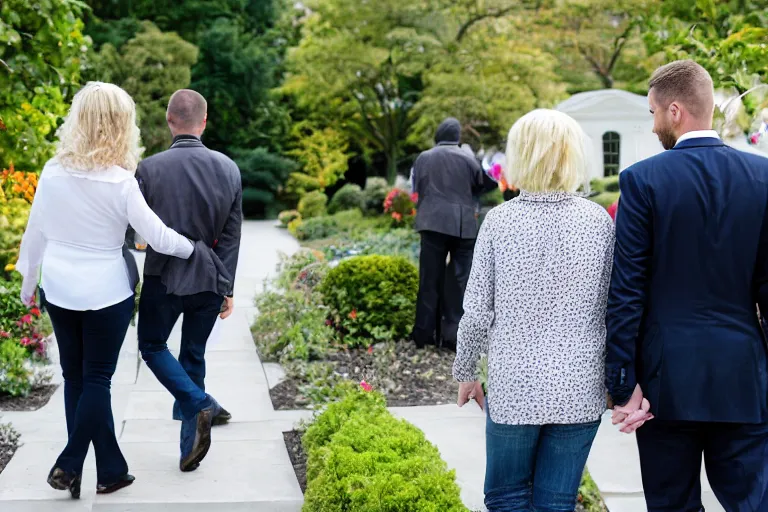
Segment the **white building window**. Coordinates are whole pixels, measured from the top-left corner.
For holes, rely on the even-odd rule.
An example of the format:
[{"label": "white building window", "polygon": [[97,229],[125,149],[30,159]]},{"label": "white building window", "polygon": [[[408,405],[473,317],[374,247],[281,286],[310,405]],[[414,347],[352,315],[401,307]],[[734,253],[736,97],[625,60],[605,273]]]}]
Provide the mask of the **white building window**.
[{"label": "white building window", "polygon": [[619,174],[620,162],[620,156],[621,136],[616,132],[610,131],[603,134],[603,149],[604,171],[604,176],[611,176]]}]

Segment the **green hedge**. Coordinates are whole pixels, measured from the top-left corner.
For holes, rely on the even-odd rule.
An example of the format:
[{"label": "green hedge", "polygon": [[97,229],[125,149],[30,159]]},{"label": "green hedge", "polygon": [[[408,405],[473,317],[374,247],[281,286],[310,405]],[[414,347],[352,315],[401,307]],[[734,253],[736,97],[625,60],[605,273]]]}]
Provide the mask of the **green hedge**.
[{"label": "green hedge", "polygon": [[325,215],[328,198],[323,192],[317,191],[312,191],[303,196],[300,200],[297,208],[301,218],[308,219]]},{"label": "green hedge", "polygon": [[618,192],[604,192],[595,196],[588,198],[593,201],[607,209],[612,204],[619,199],[620,195]]},{"label": "green hedge", "polygon": [[356,209],[362,211],[366,210],[366,201],[361,187],[355,184],[346,184],[333,195],[328,207],[328,213],[333,214],[343,211]]},{"label": "green hedge", "polygon": [[376,341],[397,340],[406,337],[414,323],[416,298],[419,284],[418,271],[415,265],[403,257],[395,256],[370,255],[349,258],[330,270],[319,287],[325,302],[335,313],[337,326],[341,327],[345,335],[344,343],[350,346],[361,345],[367,346]]},{"label": "green hedge", "polygon": [[305,495],[304,512],[349,511],[368,512],[467,512],[460,499],[460,491],[455,481],[455,473],[449,470],[434,446],[428,442],[420,430],[403,420],[396,419],[387,411],[384,397],[377,393],[353,390],[340,401],[329,405],[308,428],[303,438],[303,445],[308,454],[307,471],[308,486]]},{"label": "green hedge", "polygon": [[385,178],[377,177],[371,177],[367,179],[363,193],[366,205],[366,210],[371,214],[382,214],[384,211],[384,202],[388,193],[392,187],[390,186]]}]

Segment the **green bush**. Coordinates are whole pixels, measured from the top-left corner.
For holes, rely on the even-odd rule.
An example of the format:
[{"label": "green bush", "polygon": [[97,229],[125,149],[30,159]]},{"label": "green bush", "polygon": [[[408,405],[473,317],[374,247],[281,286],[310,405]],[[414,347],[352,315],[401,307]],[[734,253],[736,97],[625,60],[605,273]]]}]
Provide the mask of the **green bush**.
[{"label": "green bush", "polygon": [[327,304],[335,313],[337,326],[341,327],[345,334],[344,343],[350,346],[369,345],[374,341],[397,340],[407,336],[413,325],[418,284],[418,271],[414,264],[402,257],[375,255],[353,257],[343,261],[337,266],[329,271],[319,288]]},{"label": "green bush", "polygon": [[319,295],[298,290],[289,290],[282,293],[268,291],[259,295],[255,300],[259,313],[252,328],[253,338],[262,357],[266,360],[278,361],[284,363],[297,360],[308,361],[320,359],[336,341],[336,331],[327,324],[329,310],[321,304]]},{"label": "green bush", "polygon": [[29,309],[23,305],[20,298],[21,288],[21,281],[5,281],[0,279],[0,331],[14,331],[17,327],[16,323],[25,315],[29,313]]},{"label": "green bush", "polygon": [[604,192],[589,198],[591,200],[602,206],[607,209],[609,206],[619,199],[620,195],[618,192]]},{"label": "green bush", "polygon": [[340,235],[348,235],[352,233],[364,231],[370,224],[373,219],[364,219],[361,211],[356,209],[352,210],[342,211],[332,216],[323,216],[305,220],[295,227],[293,234],[299,241],[309,241],[322,239]]},{"label": "green bush", "polygon": [[617,193],[620,191],[619,182],[619,175],[604,178],[605,190],[607,192],[613,192]]},{"label": "green bush", "polygon": [[340,259],[357,255],[367,255],[374,254],[396,256],[404,256],[417,265],[420,252],[420,235],[412,229],[404,228],[383,231],[368,230],[343,237],[323,240],[317,243],[312,243],[308,245],[323,251],[328,259]]},{"label": "green bush", "polygon": [[346,184],[336,192],[329,203],[328,212],[334,214],[342,211],[358,209],[362,212],[366,207],[365,198],[362,190],[357,184]]},{"label": "green bush", "polygon": [[492,207],[497,206],[504,203],[504,199],[503,194],[500,189],[496,188],[496,189],[484,194],[480,198],[480,203],[482,207]]},{"label": "green bush", "polygon": [[285,210],[278,215],[278,219],[282,226],[286,227],[293,221],[297,219],[301,219],[301,214],[296,210]]},{"label": "green bush", "polygon": [[306,249],[302,249],[290,256],[282,255],[278,264],[276,283],[281,289],[286,290],[293,289],[300,275],[307,267],[324,261],[324,255],[319,252]]},{"label": "green bush", "polygon": [[379,393],[351,390],[342,400],[331,404],[308,428],[303,438],[303,445],[308,454],[307,471],[308,484],[305,496],[304,512],[323,512],[331,510],[352,510],[362,512],[396,511],[401,512],[450,512],[467,511],[462,503],[454,472],[449,470],[434,446],[428,442],[420,430],[403,420],[398,420],[387,411],[384,399]]},{"label": "green bush", "polygon": [[326,211],[327,197],[322,191],[312,191],[303,196],[298,203],[298,211],[303,219],[308,219],[325,215]]},{"label": "green bush", "polygon": [[367,179],[363,193],[367,212],[374,214],[382,214],[384,211],[384,202],[391,188],[386,179],[379,177],[372,177]]},{"label": "green bush", "polygon": [[27,350],[23,347],[14,339],[6,339],[0,343],[0,393],[15,396],[26,396],[31,389],[32,385],[31,377],[32,373],[26,364],[28,356]]},{"label": "green bush", "polygon": [[605,192],[605,183],[603,179],[599,179],[595,178],[590,181],[590,190],[593,194],[597,194]]}]

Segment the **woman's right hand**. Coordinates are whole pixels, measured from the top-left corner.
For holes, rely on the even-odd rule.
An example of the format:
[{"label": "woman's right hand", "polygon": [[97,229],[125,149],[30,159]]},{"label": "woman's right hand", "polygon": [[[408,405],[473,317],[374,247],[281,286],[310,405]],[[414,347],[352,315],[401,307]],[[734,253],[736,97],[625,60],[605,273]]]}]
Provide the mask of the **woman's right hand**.
[{"label": "woman's right hand", "polygon": [[462,407],[471,400],[475,400],[483,411],[484,409],[484,394],[481,382],[479,381],[475,381],[473,382],[463,382],[459,384],[459,388],[457,406]]}]

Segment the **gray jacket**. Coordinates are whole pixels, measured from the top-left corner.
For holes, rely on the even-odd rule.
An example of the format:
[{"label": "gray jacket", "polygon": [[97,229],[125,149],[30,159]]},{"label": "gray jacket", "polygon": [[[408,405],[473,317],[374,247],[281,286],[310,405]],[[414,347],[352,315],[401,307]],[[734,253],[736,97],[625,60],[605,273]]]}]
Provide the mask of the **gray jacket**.
[{"label": "gray jacket", "polygon": [[202,292],[214,292],[221,295],[233,295],[242,226],[242,187],[239,169],[233,161],[224,155],[206,148],[198,138],[190,135],[176,136],[170,149],[141,161],[137,173],[137,178],[148,204],[166,225],[196,242],[193,256],[187,261],[159,254],[148,247],[143,274],[161,277],[169,292],[178,295],[189,295]]},{"label": "gray jacket", "polygon": [[417,231],[430,231],[466,239],[477,238],[478,226],[476,215],[475,195],[482,192],[484,184],[484,174],[478,160],[459,147],[460,133],[460,125],[457,120],[450,118],[441,124],[436,133],[435,138],[437,145],[433,148],[420,154],[413,166],[413,189],[418,195],[418,201],[415,225]]}]

